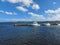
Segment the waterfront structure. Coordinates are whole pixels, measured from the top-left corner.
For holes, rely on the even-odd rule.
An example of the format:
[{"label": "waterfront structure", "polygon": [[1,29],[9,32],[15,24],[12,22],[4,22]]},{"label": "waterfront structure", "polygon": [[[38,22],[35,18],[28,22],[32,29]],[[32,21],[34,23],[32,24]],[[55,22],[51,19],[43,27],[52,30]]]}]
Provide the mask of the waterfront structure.
[{"label": "waterfront structure", "polygon": [[52,22],[53,21],[51,21],[49,22],[32,22],[32,24],[29,24],[29,21],[27,24],[26,22],[22,24],[16,24],[15,22],[14,26],[52,26],[57,25],[55,26],[60,26],[60,22],[58,21],[59,22],[55,21]]}]

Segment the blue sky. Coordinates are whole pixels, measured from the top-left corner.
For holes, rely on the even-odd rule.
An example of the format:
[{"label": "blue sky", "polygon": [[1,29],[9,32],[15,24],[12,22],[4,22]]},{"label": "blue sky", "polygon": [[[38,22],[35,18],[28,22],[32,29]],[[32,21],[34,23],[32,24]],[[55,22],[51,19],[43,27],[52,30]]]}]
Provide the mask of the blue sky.
[{"label": "blue sky", "polygon": [[38,21],[58,21],[59,20],[60,22],[60,0],[0,0],[0,22],[4,22],[17,21],[35,21],[33,20]]}]

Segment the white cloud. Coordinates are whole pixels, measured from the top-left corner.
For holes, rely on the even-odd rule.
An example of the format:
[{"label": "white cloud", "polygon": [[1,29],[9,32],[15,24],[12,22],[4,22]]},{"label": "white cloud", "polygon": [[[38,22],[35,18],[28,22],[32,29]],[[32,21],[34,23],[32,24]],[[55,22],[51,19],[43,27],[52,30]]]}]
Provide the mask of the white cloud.
[{"label": "white cloud", "polygon": [[22,3],[26,6],[30,6],[33,2],[33,0],[21,0]]},{"label": "white cloud", "polygon": [[36,10],[40,9],[39,5],[37,4],[33,4],[32,9],[36,9]]},{"label": "white cloud", "polygon": [[6,1],[12,3],[21,3],[25,5],[26,6],[31,6],[29,5],[33,3],[33,0],[0,0],[2,1]]},{"label": "white cloud", "polygon": [[60,8],[59,8],[55,10],[50,10],[50,9],[44,12],[46,13],[50,14],[48,13],[52,14],[50,13],[59,14],[60,14]]},{"label": "white cloud", "polygon": [[26,12],[29,10],[21,6],[19,6],[17,7],[16,8],[21,11]]},{"label": "white cloud", "polygon": [[60,15],[54,15],[56,16],[48,17],[47,20],[50,21],[60,21]]},{"label": "white cloud", "polygon": [[31,12],[27,13],[32,16],[34,20],[45,20],[45,17],[42,15],[36,14]]},{"label": "white cloud", "polygon": [[18,3],[20,1],[16,0],[1,0],[2,2],[6,1],[12,3]]},{"label": "white cloud", "polygon": [[18,3],[20,1],[18,0],[5,0],[11,3]]},{"label": "white cloud", "polygon": [[15,12],[7,12],[6,10],[5,14],[10,15],[17,15],[17,13]]},{"label": "white cloud", "polygon": [[56,3],[57,2],[53,2],[54,6]]},{"label": "white cloud", "polygon": [[6,0],[1,0],[3,2]]},{"label": "white cloud", "polygon": [[55,13],[55,11],[54,10],[50,10],[50,9],[44,12],[50,14],[51,13]]},{"label": "white cloud", "polygon": [[[48,17],[48,20],[60,20],[60,8],[53,10],[47,10],[44,12],[48,15],[49,13],[50,17]],[[53,16],[52,17],[52,15],[53,15]]]},{"label": "white cloud", "polygon": [[4,11],[2,10],[0,10],[0,13],[4,13]]},{"label": "white cloud", "polygon": [[11,12],[7,12],[6,10],[5,14],[10,15],[14,14]]},{"label": "white cloud", "polygon": [[7,12],[6,10],[5,14],[10,15],[17,15],[17,13],[13,12]]},{"label": "white cloud", "polygon": [[3,13],[9,15],[17,15],[17,13],[15,12],[10,12],[2,10],[0,10],[0,13]]},{"label": "white cloud", "polygon": [[59,8],[55,10],[56,15],[57,14],[60,14],[60,8]]}]

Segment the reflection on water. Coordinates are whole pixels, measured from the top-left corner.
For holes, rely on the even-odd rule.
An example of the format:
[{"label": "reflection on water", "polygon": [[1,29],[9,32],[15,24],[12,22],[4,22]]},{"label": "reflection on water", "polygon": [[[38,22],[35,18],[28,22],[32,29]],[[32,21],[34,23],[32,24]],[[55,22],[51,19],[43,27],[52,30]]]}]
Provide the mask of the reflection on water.
[{"label": "reflection on water", "polygon": [[11,25],[0,25],[0,45],[60,45],[60,27],[58,26],[15,26],[15,27]]}]

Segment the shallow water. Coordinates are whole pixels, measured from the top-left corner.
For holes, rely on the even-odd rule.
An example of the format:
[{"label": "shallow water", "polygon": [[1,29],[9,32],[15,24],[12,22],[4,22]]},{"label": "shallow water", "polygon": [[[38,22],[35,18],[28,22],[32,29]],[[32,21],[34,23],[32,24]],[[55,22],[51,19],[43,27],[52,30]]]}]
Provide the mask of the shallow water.
[{"label": "shallow water", "polygon": [[39,27],[33,26],[14,26],[11,24],[0,24],[0,45],[60,45],[60,26],[37,26]]}]

